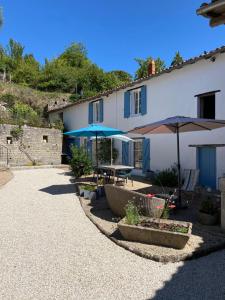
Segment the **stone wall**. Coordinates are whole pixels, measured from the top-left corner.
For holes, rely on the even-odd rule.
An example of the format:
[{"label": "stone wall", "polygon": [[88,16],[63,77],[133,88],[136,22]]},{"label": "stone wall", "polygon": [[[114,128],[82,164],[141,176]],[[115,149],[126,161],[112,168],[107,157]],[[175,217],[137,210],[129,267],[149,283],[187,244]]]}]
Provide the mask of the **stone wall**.
[{"label": "stone wall", "polygon": [[[3,145],[7,147],[9,151],[8,153],[9,163],[10,166],[17,166],[39,164],[37,165],[51,164],[53,165],[61,163],[62,143],[62,134],[60,130],[51,128],[40,128],[25,126],[22,127],[23,131],[22,137],[18,139],[12,137],[11,132],[12,128],[16,128],[19,126],[4,124],[0,124],[0,145]],[[6,160],[6,151],[4,147],[0,147],[0,163],[3,164]]]}]

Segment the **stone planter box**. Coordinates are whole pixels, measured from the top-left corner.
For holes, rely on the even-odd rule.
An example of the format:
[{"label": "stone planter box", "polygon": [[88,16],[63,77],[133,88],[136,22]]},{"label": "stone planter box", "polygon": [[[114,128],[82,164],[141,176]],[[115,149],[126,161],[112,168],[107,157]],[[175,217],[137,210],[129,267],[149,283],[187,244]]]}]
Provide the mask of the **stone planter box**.
[{"label": "stone planter box", "polygon": [[215,225],[218,221],[218,214],[216,214],[212,215],[201,212],[199,212],[198,215],[198,219],[201,224],[206,225]]},{"label": "stone planter box", "polygon": [[169,224],[183,225],[189,227],[188,233],[182,233],[163,230],[133,225],[129,225],[125,223],[125,217],[118,224],[119,231],[125,240],[131,241],[157,245],[162,246],[178,249],[183,249],[188,241],[191,235],[192,225],[191,223],[169,220],[149,218],[147,220]]}]

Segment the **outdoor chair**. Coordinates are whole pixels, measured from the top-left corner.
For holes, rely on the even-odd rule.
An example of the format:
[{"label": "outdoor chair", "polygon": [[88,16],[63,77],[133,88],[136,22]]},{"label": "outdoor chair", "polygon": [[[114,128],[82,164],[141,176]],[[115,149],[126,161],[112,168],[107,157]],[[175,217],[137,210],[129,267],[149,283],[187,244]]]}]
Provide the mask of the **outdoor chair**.
[{"label": "outdoor chair", "polygon": [[199,176],[199,170],[197,169],[185,169],[183,174],[184,180],[183,186],[181,188],[182,191],[190,192],[194,192],[198,182]]},{"label": "outdoor chair", "polygon": [[116,173],[117,178],[117,182],[119,178],[123,179],[126,184],[127,184],[129,178],[130,179],[132,183],[132,187],[133,185],[132,170],[122,170],[124,171],[120,171]]}]

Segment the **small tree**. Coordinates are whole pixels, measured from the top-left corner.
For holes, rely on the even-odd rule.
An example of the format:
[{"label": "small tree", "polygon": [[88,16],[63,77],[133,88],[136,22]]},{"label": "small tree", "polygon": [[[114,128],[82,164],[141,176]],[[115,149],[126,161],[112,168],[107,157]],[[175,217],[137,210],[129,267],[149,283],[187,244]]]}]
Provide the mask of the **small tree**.
[{"label": "small tree", "polygon": [[71,148],[72,157],[70,160],[70,166],[72,171],[73,171],[75,178],[79,178],[83,175],[87,175],[91,174],[92,168],[92,164],[90,159],[87,153],[83,147],[78,148],[77,146],[73,145]]},{"label": "small tree", "polygon": [[171,66],[173,66],[173,67],[182,63],[183,63],[183,59],[182,56],[181,56],[179,51],[178,50],[175,54],[175,55],[172,61]]}]

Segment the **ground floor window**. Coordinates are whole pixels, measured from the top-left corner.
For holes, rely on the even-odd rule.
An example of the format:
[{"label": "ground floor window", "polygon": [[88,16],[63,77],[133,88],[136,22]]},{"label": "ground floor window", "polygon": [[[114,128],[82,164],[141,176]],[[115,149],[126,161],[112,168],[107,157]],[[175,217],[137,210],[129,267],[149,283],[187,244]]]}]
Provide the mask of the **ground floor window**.
[{"label": "ground floor window", "polygon": [[143,140],[141,139],[137,140],[135,140],[133,145],[134,157],[134,168],[141,169],[142,169],[143,165],[143,154],[142,156],[143,150],[142,152],[143,146]]}]

